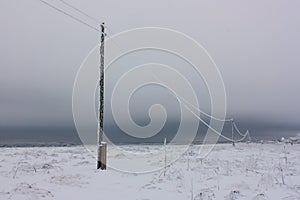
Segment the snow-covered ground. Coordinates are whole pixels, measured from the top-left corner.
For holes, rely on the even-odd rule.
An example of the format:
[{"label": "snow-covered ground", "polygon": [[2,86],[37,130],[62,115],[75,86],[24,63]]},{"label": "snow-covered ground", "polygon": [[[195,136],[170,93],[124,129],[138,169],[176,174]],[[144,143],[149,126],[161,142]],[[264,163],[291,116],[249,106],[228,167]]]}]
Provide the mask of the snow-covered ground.
[{"label": "snow-covered ground", "polygon": [[[164,169],[152,173],[136,174],[124,173],[111,169],[104,171],[95,171],[95,161],[91,154],[83,147],[45,147],[23,148],[1,148],[0,161],[0,199],[18,199],[22,200],[37,199],[56,199],[60,200],[67,199],[88,199],[133,200],[138,199],[145,200],[152,199],[157,200],[214,199],[284,199],[288,200],[295,199],[300,199],[300,144],[286,145],[284,151],[284,144],[249,144],[239,143],[235,148],[229,144],[218,144],[207,158],[202,159],[198,156],[199,146],[193,145],[187,154],[168,167],[164,177]],[[146,146],[131,146],[136,149],[142,149]],[[117,156],[109,159],[121,159]],[[174,151],[179,147],[173,146]],[[150,150],[154,146],[147,146]]]}]

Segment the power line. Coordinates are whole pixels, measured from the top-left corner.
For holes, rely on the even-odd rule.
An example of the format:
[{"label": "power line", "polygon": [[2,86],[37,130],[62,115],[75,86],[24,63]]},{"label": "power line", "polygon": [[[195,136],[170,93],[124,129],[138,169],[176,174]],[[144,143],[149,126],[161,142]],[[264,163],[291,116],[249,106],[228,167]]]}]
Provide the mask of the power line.
[{"label": "power line", "polygon": [[[96,18],[88,14],[82,10],[77,7],[76,7],[69,3],[64,0],[58,0],[69,7],[85,16],[97,23],[101,24],[102,22],[100,21]],[[110,35],[114,35],[114,33],[111,28],[106,25],[103,26],[112,34]],[[121,48],[122,50],[122,48],[115,43],[118,47],[119,48]]]},{"label": "power line", "polygon": [[[244,137],[245,135],[246,134],[242,134],[238,128],[235,122],[233,120],[233,125],[235,129],[238,133],[240,136]],[[249,131],[247,129],[247,131],[249,135]],[[250,138],[250,135],[249,136]]]},{"label": "power line", "polygon": [[85,25],[90,28],[99,32],[101,31],[99,29],[94,27],[80,19],[72,15],[57,7],[43,0],[38,0],[41,2],[50,7],[63,14],[75,20],[80,23]]},{"label": "power line", "polygon": [[101,22],[97,19],[94,17],[90,15],[78,8],[63,0],[59,0],[59,1],[73,9],[80,13],[89,18],[95,22],[100,24]]},{"label": "power line", "polygon": [[234,140],[225,136],[220,132],[215,129],[198,116],[192,109],[191,111],[191,108],[187,106],[187,104],[183,102],[180,98],[178,98],[177,94],[176,94],[172,92],[171,92],[169,88],[167,88],[170,93],[175,97],[178,99],[179,103],[186,107],[186,109],[187,109],[198,119],[206,126],[215,133],[224,139],[232,142],[239,142],[244,140],[249,133],[248,130],[243,136],[243,137],[238,140]]},{"label": "power line", "polygon": [[[97,31],[100,32],[100,29],[96,28],[93,26],[74,16],[53,5],[43,0],[38,0],[50,7],[60,12],[85,25],[92,29]],[[102,23],[99,20],[83,11],[67,2],[63,0],[58,0],[61,2],[71,8],[87,17],[94,21],[98,23]],[[107,30],[113,35],[114,34],[112,30],[106,25],[104,25]],[[113,40],[111,40],[114,45],[122,50],[122,48]]]},{"label": "power line", "polygon": [[[179,102],[181,104],[184,106],[197,118],[206,126],[215,133],[224,139],[225,139],[232,142],[238,142],[243,141],[246,137],[248,135],[250,139],[250,135],[248,129],[245,134],[242,134],[238,129],[233,119],[225,119],[225,120],[214,117],[208,114],[197,108],[185,100],[170,89],[166,87],[166,88],[172,96],[176,98]],[[208,117],[221,121],[225,122],[230,121],[232,122],[234,127],[242,137],[238,140],[234,140],[227,137],[223,135],[207,123],[190,108],[189,106],[190,106]],[[153,76],[159,81],[160,81],[154,74]]]},{"label": "power line", "polygon": [[189,105],[196,110],[202,114],[209,118],[211,118],[218,121],[228,122],[232,122],[233,120],[232,118],[228,119],[223,119],[212,116],[205,112],[199,109],[195,106],[183,98],[179,96],[178,97],[179,99],[180,97],[182,101]]},{"label": "power line", "polygon": [[[214,132],[218,135],[224,139],[225,139],[232,142],[240,142],[244,140],[248,134],[249,132],[247,131],[244,135],[243,137],[238,140],[234,140],[223,135],[215,129],[212,127],[202,119],[195,113],[185,104],[183,103],[184,106],[197,118],[205,125]],[[178,99],[181,104],[183,102],[179,99]]]},{"label": "power line", "polygon": [[[211,127],[203,120],[190,109],[186,104],[189,104],[190,106],[198,111],[208,117],[216,120],[225,122],[232,121],[234,127],[237,131],[242,137],[240,140],[235,140],[237,141],[241,141],[248,135],[250,139],[250,135],[248,130],[245,134],[241,133],[237,127],[233,119],[222,119],[214,117],[210,115],[195,107],[195,106],[184,99],[183,98],[176,95],[177,99],[193,114],[203,123],[209,128],[222,137],[230,141],[235,141],[231,139],[224,136],[220,133]],[[96,28],[80,19],[74,16],[55,6],[43,0],[39,0],[39,1],[61,13],[65,15],[90,28],[99,32],[102,32],[97,28]],[[63,0],[59,0],[59,1],[73,9],[87,17],[98,23],[102,23],[100,21],[93,17],[89,15],[83,11],[68,3]],[[109,31],[113,34],[113,32],[109,27],[105,26]],[[114,44],[120,48],[122,48],[120,46],[115,43]],[[184,101],[185,103],[181,102]]]},{"label": "power line", "polygon": [[[175,98],[180,98],[180,100],[184,102],[184,103],[189,105],[191,107],[207,117],[218,121],[227,122],[233,122],[233,119],[231,118],[227,119],[223,119],[215,117],[205,112],[198,108],[188,101],[186,100],[182,97],[176,94]],[[154,76],[157,80],[161,82],[158,78],[159,77]],[[173,92],[171,93],[171,91],[168,91],[172,94],[173,94]],[[168,87],[167,89],[169,90]]]}]

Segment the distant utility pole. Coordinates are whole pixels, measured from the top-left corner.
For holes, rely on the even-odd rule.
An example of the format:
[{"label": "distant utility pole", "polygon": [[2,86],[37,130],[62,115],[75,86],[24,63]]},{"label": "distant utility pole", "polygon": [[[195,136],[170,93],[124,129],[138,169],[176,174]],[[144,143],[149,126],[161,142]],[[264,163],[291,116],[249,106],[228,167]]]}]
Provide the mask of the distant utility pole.
[{"label": "distant utility pole", "polygon": [[104,46],[105,36],[105,32],[104,21],[101,25],[101,36],[100,55],[100,72],[99,91],[99,106],[98,133],[98,148],[97,165],[97,169],[101,168],[103,170],[107,169],[106,168],[106,154],[107,146],[105,142],[103,140],[103,133],[104,123],[103,119],[104,111]]},{"label": "distant utility pole", "polygon": [[231,120],[231,127],[232,141],[232,145],[235,146],[234,135],[234,122],[235,121]]}]

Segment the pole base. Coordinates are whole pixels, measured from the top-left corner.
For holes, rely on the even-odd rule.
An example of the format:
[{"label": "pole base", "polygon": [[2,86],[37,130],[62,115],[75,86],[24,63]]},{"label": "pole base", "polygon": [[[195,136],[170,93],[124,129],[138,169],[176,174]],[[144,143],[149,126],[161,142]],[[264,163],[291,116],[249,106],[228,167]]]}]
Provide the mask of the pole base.
[{"label": "pole base", "polygon": [[101,165],[101,162],[99,161],[97,161],[97,169],[100,169]]},{"label": "pole base", "polygon": [[98,146],[98,154],[97,165],[97,169],[106,170],[106,165],[107,149],[107,144],[105,142],[101,142],[101,145]]},{"label": "pole base", "polygon": [[106,170],[106,165],[100,161],[97,161],[97,169]]}]

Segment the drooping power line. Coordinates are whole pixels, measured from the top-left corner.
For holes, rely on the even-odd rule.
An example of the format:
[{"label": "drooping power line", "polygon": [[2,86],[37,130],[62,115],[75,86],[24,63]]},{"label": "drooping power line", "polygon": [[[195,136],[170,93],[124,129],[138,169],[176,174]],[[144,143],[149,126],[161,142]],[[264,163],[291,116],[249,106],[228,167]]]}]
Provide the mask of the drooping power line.
[{"label": "drooping power line", "polygon": [[[184,106],[198,119],[206,126],[215,133],[224,139],[233,142],[238,142],[243,141],[248,135],[250,139],[250,134],[248,130],[247,130],[245,134],[242,134],[237,127],[233,119],[222,119],[214,117],[208,114],[197,108],[184,99],[180,96],[175,93],[169,88],[166,87],[167,91],[169,91],[170,94],[178,100],[180,104]],[[206,116],[214,119],[219,121],[228,122],[232,122],[233,128],[235,128],[242,137],[241,139],[235,140],[231,138],[229,138],[225,136],[220,132],[215,129],[207,123],[190,108],[191,107],[195,109]],[[157,76],[153,75],[157,80],[161,82]]]},{"label": "drooping power line", "polygon": [[[231,141],[235,141],[235,142],[244,140],[247,135],[248,135],[250,139],[250,136],[248,129],[245,134],[242,134],[237,127],[237,126],[233,120],[234,119],[221,119],[210,115],[197,108],[192,104],[187,101],[183,98],[176,95],[177,99],[194,115],[203,123],[214,132],[225,139]],[[242,138],[239,140],[234,140],[227,137],[223,135],[210,126],[188,107],[187,104],[201,113],[208,117],[219,121],[228,122],[232,122],[234,128]],[[57,7],[43,0],[39,0],[39,1],[57,11],[69,17],[86,26],[98,32],[102,32],[97,28],[76,17]],[[81,10],[67,2],[63,0],[59,0],[59,1],[78,12],[96,22],[97,23],[101,23],[100,21]],[[109,27],[105,26],[109,31],[113,34],[112,30]],[[120,46],[114,43],[117,46],[122,49]],[[174,95],[172,92],[170,93]]]}]

